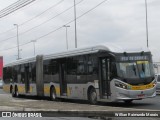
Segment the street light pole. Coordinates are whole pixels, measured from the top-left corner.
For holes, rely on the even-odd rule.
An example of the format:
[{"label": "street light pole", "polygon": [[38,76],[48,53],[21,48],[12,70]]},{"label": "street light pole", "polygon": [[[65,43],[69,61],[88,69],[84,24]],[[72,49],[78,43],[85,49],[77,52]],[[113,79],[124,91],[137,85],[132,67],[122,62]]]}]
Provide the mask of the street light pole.
[{"label": "street light pole", "polygon": [[67,28],[71,26],[67,25],[69,26],[66,25],[62,26],[66,28],[66,45],[68,51],[68,39]]},{"label": "street light pole", "polygon": [[76,20],[76,5],[75,0],[74,1],[74,13],[75,25],[75,48],[77,48],[77,30],[76,23],[77,25]]},{"label": "street light pole", "polygon": [[17,60],[21,59],[20,58],[20,56],[19,51],[20,53],[19,46],[19,42],[18,29],[18,24],[14,24],[15,27],[16,25],[17,31],[17,44],[18,52],[18,56]]},{"label": "street light pole", "polygon": [[35,57],[35,52],[36,54],[35,49],[35,44],[36,40],[31,40],[31,42],[33,42],[34,51],[34,55]]},{"label": "street light pole", "polygon": [[148,42],[148,15],[147,4],[147,0],[145,0],[145,6],[146,18],[146,33],[147,43],[147,47],[149,47]]}]

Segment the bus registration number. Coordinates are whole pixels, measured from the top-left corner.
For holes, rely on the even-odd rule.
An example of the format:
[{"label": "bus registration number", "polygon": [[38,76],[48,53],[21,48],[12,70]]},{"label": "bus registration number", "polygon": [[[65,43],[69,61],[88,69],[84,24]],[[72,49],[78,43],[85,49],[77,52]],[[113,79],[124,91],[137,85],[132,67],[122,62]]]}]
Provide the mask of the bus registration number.
[{"label": "bus registration number", "polygon": [[139,94],[141,95],[137,95],[137,98],[144,98],[146,96],[143,94]]}]

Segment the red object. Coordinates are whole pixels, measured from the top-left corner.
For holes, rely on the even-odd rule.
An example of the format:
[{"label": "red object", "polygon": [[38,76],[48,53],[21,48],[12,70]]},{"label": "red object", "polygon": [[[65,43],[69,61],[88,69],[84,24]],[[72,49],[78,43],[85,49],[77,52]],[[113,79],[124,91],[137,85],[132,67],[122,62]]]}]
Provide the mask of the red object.
[{"label": "red object", "polygon": [[4,78],[3,77],[3,58],[4,57],[0,56],[0,79]]}]

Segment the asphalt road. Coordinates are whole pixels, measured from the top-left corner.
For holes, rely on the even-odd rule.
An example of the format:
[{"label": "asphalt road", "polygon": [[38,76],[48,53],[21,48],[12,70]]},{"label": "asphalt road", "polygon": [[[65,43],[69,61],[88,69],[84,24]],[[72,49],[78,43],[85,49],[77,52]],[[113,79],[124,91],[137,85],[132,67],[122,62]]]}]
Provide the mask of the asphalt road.
[{"label": "asphalt road", "polygon": [[[29,97],[16,98],[12,98],[10,94],[6,95],[6,94],[1,88],[0,91],[0,100],[1,102],[6,99],[11,99],[11,100],[16,106],[20,105],[20,107],[23,107],[24,104],[24,107],[26,103],[34,104],[38,103],[40,107],[42,103],[45,103],[47,105],[55,104],[55,108],[57,104],[64,105],[66,105],[66,103],[72,105],[76,107],[78,106],[81,107],[85,107],[84,109],[91,107],[95,108],[96,109],[112,108],[113,106],[114,110],[115,110],[117,106],[117,109],[125,108],[129,108],[142,109],[143,112],[143,109],[149,110],[147,109],[154,110],[160,110],[160,102],[158,102],[160,98],[159,94],[157,97],[153,98],[146,99],[137,101],[133,101],[133,103],[131,104],[126,105],[124,102],[110,103],[99,103],[98,105],[94,106],[95,105],[90,105],[86,102],[85,101],[81,101],[67,100],[68,101],[54,103],[45,98],[40,100],[35,97],[27,98]],[[95,118],[87,117],[51,117],[47,118],[23,118],[23,120],[59,120],[129,120],[127,119],[133,120],[137,120],[137,118],[133,117],[130,118],[126,117],[119,117],[121,118],[115,117],[110,118],[106,117],[93,117]],[[0,120],[19,120],[22,118],[0,118]],[[153,117],[151,118],[147,118],[147,120],[160,120],[160,114],[158,118]],[[140,117],[139,116],[138,120],[146,120],[146,118]],[[68,107],[67,105],[66,107]]]},{"label": "asphalt road", "polygon": [[[123,102],[107,103],[100,103],[97,105],[101,106],[104,106],[117,107],[129,108],[142,109],[156,110],[160,110],[160,95],[158,95],[154,98],[149,98],[141,100],[136,100],[134,101],[130,104],[126,104]],[[67,103],[75,103],[79,104],[79,103],[83,105],[88,104],[86,101],[69,100],[65,101]],[[1,90],[0,88],[0,94],[10,94],[8,93],[3,92],[2,88]],[[22,99],[25,99],[30,100],[30,97],[22,97]],[[37,100],[37,98],[31,97],[31,99],[35,100],[33,99]],[[48,99],[44,98],[44,102],[46,99],[46,102],[49,101]]]},{"label": "asphalt road", "polygon": [[109,103],[102,103],[102,105],[104,105],[116,107],[130,108],[141,109],[145,109],[156,110],[160,110],[160,95],[158,95],[154,98],[149,98],[141,100],[136,100],[134,101],[130,104],[124,104],[123,102]]}]

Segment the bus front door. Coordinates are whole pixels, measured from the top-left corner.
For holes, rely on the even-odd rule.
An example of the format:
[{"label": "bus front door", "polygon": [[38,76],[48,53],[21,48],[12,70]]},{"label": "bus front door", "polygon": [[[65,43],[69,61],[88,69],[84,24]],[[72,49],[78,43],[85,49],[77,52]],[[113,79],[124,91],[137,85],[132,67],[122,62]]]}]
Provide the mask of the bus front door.
[{"label": "bus front door", "polygon": [[29,65],[25,65],[25,89],[26,93],[29,93],[30,89],[29,78]]},{"label": "bus front door", "polygon": [[110,89],[110,73],[109,75],[110,71],[110,59],[105,57],[104,58],[100,58],[100,72],[101,70],[100,75],[100,94],[101,98],[105,98],[109,99],[110,94],[111,96]]},{"label": "bus front door", "polygon": [[67,94],[67,88],[66,75],[66,67],[65,60],[63,59],[61,60],[60,61],[59,67],[60,73],[59,71],[60,75],[59,77],[60,79],[60,92],[61,96],[66,96]]}]

